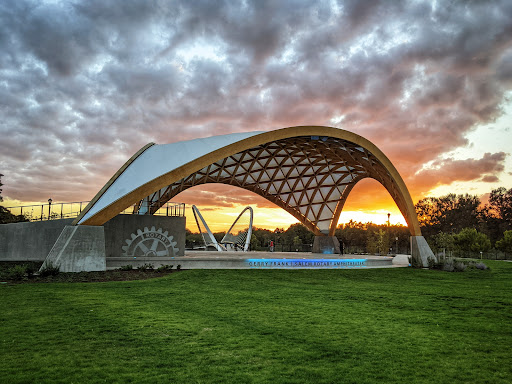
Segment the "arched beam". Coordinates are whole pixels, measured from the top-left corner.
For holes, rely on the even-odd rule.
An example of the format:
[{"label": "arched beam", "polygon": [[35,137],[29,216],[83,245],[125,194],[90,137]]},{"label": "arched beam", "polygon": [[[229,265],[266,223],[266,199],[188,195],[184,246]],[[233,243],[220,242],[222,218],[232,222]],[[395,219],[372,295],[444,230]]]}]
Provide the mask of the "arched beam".
[{"label": "arched beam", "polygon": [[[401,177],[398,172],[386,156],[372,143],[366,139],[352,132],[334,128],[318,126],[301,126],[281,129],[257,134],[214,150],[195,159],[183,165],[162,174],[128,192],[91,215],[84,220],[85,215],[91,209],[101,196],[130,165],[135,159],[130,159],[95,197],[75,223],[87,225],[101,225],[128,207],[163,188],[196,172],[216,162],[252,148],[269,143],[301,136],[331,137],[347,141],[363,148],[366,152],[360,155],[363,160],[368,160],[369,165],[366,167],[370,177],[374,178],[383,184],[389,192],[403,214],[409,226],[409,230],[413,236],[422,236],[411,197]],[[384,168],[386,176],[370,168],[374,166]],[[376,158],[378,162],[370,162],[368,154]],[[294,216],[303,222],[305,218],[300,219],[295,209]],[[341,210],[335,209],[338,216]],[[289,211],[290,207],[282,207]],[[138,152],[144,152],[144,148]],[[282,202],[278,205],[283,206]]]}]

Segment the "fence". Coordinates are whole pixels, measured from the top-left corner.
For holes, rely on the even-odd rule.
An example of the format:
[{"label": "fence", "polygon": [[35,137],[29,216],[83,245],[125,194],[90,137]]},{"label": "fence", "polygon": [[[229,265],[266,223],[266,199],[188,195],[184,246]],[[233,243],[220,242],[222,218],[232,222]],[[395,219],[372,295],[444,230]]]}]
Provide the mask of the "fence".
[{"label": "fence", "polygon": [[[9,207],[4,207],[7,209],[14,215],[19,215],[23,216],[30,221],[40,221],[60,219],[71,218],[75,218],[79,216],[82,211],[86,207],[89,202],[85,201],[83,202],[54,203]],[[185,216],[185,203],[167,203],[153,214],[161,216]],[[133,209],[139,205],[138,204],[124,210],[121,214],[139,214]]]},{"label": "fence", "polygon": [[18,215],[23,216],[30,221],[42,221],[77,217],[87,205],[88,201],[82,202],[52,203],[11,207],[5,207],[14,215]]},{"label": "fence", "polygon": [[[155,212],[152,214],[159,216],[177,216],[181,217],[185,216],[185,203],[176,203],[170,202],[165,204]],[[120,213],[123,214],[142,214],[137,212],[147,212],[143,214],[147,214],[149,211],[148,206],[146,200],[142,205],[138,203],[134,205],[129,207]]]},{"label": "fence", "polygon": [[452,257],[457,258],[467,258],[489,260],[512,260],[512,254],[510,253],[500,251],[496,249],[492,249],[485,252],[469,252],[455,251],[437,252],[435,253],[437,257],[442,259],[444,258],[448,258]]}]

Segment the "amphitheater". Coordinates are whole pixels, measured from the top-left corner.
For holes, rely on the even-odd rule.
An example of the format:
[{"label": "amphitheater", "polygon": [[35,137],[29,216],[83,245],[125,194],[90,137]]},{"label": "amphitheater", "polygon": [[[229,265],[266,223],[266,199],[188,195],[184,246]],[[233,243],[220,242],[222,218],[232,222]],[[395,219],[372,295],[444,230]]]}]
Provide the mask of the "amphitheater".
[{"label": "amphitheater", "polygon": [[[298,126],[269,131],[247,132],[215,136],[168,144],[147,144],[131,157],[101,189],[75,220],[65,227],[45,260],[56,262],[71,270],[107,268],[107,256],[101,249],[106,249],[104,225],[129,207],[133,207],[134,217],[152,216],[187,188],[210,183],[221,183],[245,189],[261,196],[290,213],[316,235],[313,247],[314,259],[326,254],[339,255],[339,244],[334,233],[346,200],[355,185],[365,178],[375,179],[387,190],[406,220],[411,237],[411,258],[413,266],[427,266],[427,259],[434,256],[422,235],[410,194],[401,176],[387,157],[370,141],[352,132],[336,128],[320,126]],[[141,248],[158,252],[156,240],[148,241],[151,226],[147,226],[132,235],[146,242]],[[177,243],[171,246],[176,249],[176,256],[184,257]],[[179,234],[172,234],[173,239],[180,238]],[[166,230],[168,239],[172,232]]]}]

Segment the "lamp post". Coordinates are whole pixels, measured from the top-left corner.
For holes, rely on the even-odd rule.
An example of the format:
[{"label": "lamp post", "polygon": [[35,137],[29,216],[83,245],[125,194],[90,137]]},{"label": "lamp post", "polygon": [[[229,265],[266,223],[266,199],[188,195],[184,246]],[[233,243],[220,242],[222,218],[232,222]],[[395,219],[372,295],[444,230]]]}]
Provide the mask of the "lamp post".
[{"label": "lamp post", "polygon": [[398,254],[398,239],[399,239],[397,235],[395,239],[396,241],[396,246],[395,253]]},{"label": "lamp post", "polygon": [[387,245],[389,248],[386,251],[387,254],[391,253],[391,247],[388,246],[390,245],[389,238],[390,240],[390,213],[387,213],[387,218],[388,216],[387,223],[387,229],[388,243]]},{"label": "lamp post", "polygon": [[51,208],[52,200],[50,197],[48,200],[49,205],[48,216],[48,220],[50,220],[51,216]]}]

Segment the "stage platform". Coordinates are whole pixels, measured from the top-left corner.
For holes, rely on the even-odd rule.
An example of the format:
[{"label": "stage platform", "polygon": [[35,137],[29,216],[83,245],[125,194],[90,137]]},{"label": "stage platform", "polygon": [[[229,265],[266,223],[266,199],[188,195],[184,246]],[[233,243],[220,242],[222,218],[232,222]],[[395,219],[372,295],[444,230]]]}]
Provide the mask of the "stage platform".
[{"label": "stage platform", "polygon": [[175,269],[179,264],[181,269],[351,269],[405,267],[409,266],[409,255],[386,256],[326,254],[295,252],[228,252],[206,251],[186,251],[185,256],[179,257],[107,257],[107,269],[116,269],[126,265],[131,265],[135,268],[140,265],[151,264],[156,268],[162,265],[172,265]]}]

